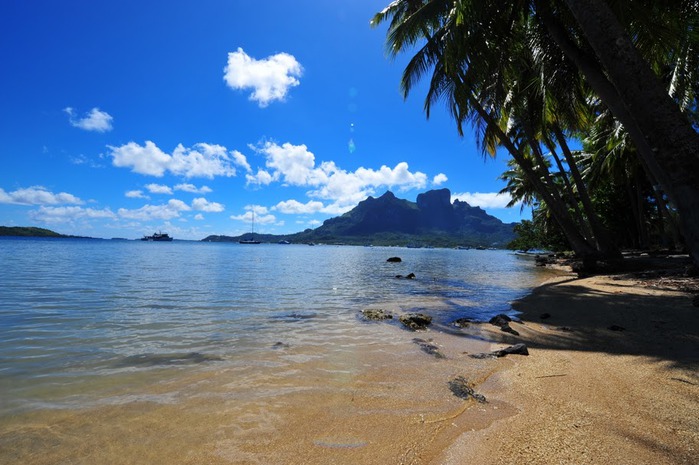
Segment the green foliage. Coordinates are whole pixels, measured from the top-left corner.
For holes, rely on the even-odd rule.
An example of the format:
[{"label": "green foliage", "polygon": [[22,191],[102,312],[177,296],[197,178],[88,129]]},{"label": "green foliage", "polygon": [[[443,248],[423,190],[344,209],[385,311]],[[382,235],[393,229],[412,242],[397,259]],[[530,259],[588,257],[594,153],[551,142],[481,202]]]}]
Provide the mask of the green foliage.
[{"label": "green foliage", "polygon": [[0,236],[30,237],[66,237],[51,230],[35,227],[12,227],[0,226]]}]

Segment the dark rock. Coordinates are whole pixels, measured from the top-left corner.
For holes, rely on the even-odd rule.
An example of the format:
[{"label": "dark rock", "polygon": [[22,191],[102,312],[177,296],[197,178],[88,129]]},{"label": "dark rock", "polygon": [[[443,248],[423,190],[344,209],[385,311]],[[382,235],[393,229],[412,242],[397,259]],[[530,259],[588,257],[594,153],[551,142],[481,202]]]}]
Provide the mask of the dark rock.
[{"label": "dark rock", "polygon": [[543,320],[546,319],[550,318],[551,316],[552,315],[548,313],[544,313],[542,314],[541,314],[539,318]]},{"label": "dark rock", "polygon": [[609,330],[614,331],[620,332],[625,331],[625,328],[621,326],[617,325],[612,325],[608,327]]},{"label": "dark rock", "polygon": [[387,262],[396,263],[402,262],[402,259],[399,257],[391,257],[387,259]]},{"label": "dark rock", "polygon": [[492,353],[498,357],[503,357],[507,355],[525,355],[525,356],[529,355],[528,349],[524,343],[520,343],[494,352]]},{"label": "dark rock", "polygon": [[474,322],[470,319],[470,318],[462,318],[455,320],[452,324],[457,327],[461,328],[465,328],[470,326],[470,323]]},{"label": "dark rock", "polygon": [[488,403],[484,395],[478,394],[463,376],[460,376],[448,382],[449,387],[451,391],[455,396],[465,400],[472,398],[480,403]]},{"label": "dark rock", "polygon": [[432,317],[421,313],[412,313],[410,314],[402,315],[399,319],[401,323],[407,327],[412,330],[420,330],[425,329],[430,323],[431,325]]},{"label": "dark rock", "polygon": [[573,331],[572,328],[564,326],[562,327],[561,327],[556,328],[560,331],[568,332],[572,332]]},{"label": "dark rock", "polygon": [[471,354],[469,357],[477,359],[481,359],[496,358],[504,357],[508,355],[529,355],[528,349],[525,344],[521,343],[511,346],[507,347],[507,348],[488,353]]},{"label": "dark rock", "polygon": [[416,338],[412,341],[419,346],[422,351],[439,359],[444,359],[447,357],[442,353],[440,352],[438,346],[437,346],[429,341],[424,340],[419,338]]},{"label": "dark rock", "polygon": [[393,318],[392,314],[381,309],[366,309],[362,310],[362,314],[366,319],[375,321],[379,321]]},{"label": "dark rock", "polygon": [[274,349],[286,349],[290,347],[289,343],[277,342],[271,347]]},{"label": "dark rock", "polygon": [[414,273],[411,273],[406,276],[406,279],[414,279],[416,277]]},{"label": "dark rock", "polygon": [[496,326],[502,326],[512,321],[511,317],[505,314],[499,314],[489,320],[489,323]]},{"label": "dark rock", "polygon": [[493,325],[501,328],[501,331],[507,332],[518,336],[519,334],[517,331],[510,327],[509,323],[514,320],[507,315],[503,314],[499,314],[489,320],[489,323]]}]

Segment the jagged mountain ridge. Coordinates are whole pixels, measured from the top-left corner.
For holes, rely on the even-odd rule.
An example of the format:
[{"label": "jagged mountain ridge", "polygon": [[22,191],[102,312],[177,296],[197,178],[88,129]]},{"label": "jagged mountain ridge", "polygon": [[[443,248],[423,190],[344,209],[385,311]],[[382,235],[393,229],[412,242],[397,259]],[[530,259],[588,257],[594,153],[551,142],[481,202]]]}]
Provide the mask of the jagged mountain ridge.
[{"label": "jagged mountain ridge", "polygon": [[413,235],[434,234],[462,235],[479,234],[488,234],[512,236],[512,224],[506,224],[477,207],[472,207],[468,203],[460,201],[451,202],[451,192],[447,189],[439,189],[419,194],[415,202],[397,198],[390,190],[378,198],[370,197],[358,204],[355,208],[339,217],[326,220],[321,227],[317,228],[315,232],[331,232],[338,235],[361,236],[387,232]]},{"label": "jagged mountain ridge", "polygon": [[[263,241],[271,241],[283,239],[293,242],[356,243],[370,243],[378,245],[406,245],[410,244],[444,246],[467,245],[471,246],[484,245],[496,245],[503,246],[514,238],[513,224],[506,224],[477,207],[473,207],[462,201],[451,202],[451,192],[447,189],[438,189],[419,194],[415,202],[397,198],[392,192],[388,191],[379,197],[369,197],[347,213],[327,220],[318,228],[291,235],[279,236],[256,234],[257,238]],[[204,240],[216,241],[237,240],[243,237],[210,236]]]}]

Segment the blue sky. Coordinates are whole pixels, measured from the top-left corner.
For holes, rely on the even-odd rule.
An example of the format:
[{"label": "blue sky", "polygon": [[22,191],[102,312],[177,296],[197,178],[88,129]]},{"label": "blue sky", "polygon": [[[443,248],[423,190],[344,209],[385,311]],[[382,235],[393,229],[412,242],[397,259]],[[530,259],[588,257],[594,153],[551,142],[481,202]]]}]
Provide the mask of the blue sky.
[{"label": "blue sky", "polygon": [[505,185],[496,178],[506,169],[506,156],[484,160],[471,133],[460,139],[446,111],[438,107],[427,121],[422,110],[424,87],[404,101],[399,91],[400,76],[408,57],[389,60],[384,49],[385,27],[371,29],[369,21],[389,0],[273,0],[269,2],[206,0],[194,2],[150,1],[43,1],[5,0],[0,3],[0,158],[0,225],[46,227],[65,234],[135,238],[161,229],[180,239],[201,239],[210,234],[236,235],[249,231],[253,209],[257,232],[283,234],[316,227],[326,219],[347,211],[369,195],[378,196],[389,190],[409,201],[428,189],[447,188],[457,197],[508,222],[520,220],[520,208],[501,208],[508,200],[494,195]]}]

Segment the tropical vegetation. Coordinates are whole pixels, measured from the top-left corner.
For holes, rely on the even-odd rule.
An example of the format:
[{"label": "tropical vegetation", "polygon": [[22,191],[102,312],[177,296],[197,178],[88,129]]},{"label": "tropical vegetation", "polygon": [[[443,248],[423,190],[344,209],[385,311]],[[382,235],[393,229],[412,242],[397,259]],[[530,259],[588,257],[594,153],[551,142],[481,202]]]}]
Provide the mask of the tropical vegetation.
[{"label": "tropical vegetation", "polygon": [[445,103],[463,136],[465,123],[473,125],[484,156],[505,153],[511,157],[510,168],[503,176],[513,200],[535,208],[532,224],[540,231],[557,229],[578,256],[594,260],[619,256],[620,247],[685,246],[699,263],[699,145],[697,99],[699,92],[699,3],[695,0],[623,0],[396,0],[374,16],[372,25],[388,24],[386,43],[389,56],[411,53],[400,84],[406,98],[421,80],[428,81],[424,107],[427,117],[436,103]]}]

